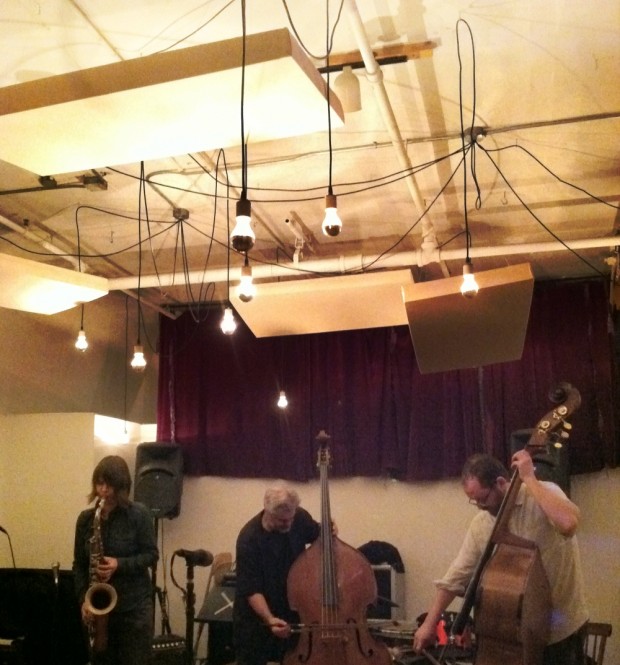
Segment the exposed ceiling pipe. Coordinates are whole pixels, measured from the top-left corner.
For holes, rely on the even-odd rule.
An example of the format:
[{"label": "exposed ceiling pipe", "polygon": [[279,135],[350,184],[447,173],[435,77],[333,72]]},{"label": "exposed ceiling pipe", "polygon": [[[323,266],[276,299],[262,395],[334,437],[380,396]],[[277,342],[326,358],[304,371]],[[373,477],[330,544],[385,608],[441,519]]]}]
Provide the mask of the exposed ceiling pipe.
[{"label": "exposed ceiling pipe", "polygon": [[[375,57],[363,25],[355,0],[345,0],[344,8],[364,62],[367,77],[373,88],[380,112],[401,166],[406,170],[414,171],[406,149],[406,144],[401,135],[392,106],[388,97],[383,78],[383,72]],[[424,200],[412,171],[405,181],[420,216],[425,210]],[[434,228],[430,220],[426,214],[422,219],[422,230],[423,242],[433,247],[437,246]]]},{"label": "exposed ceiling pipe", "polygon": [[78,270],[80,268],[79,261],[76,257],[69,254],[65,251],[50,242],[45,240],[40,236],[30,230],[27,224],[18,224],[5,216],[0,214],[0,223],[14,231],[22,236],[26,239],[42,247],[47,250],[52,254],[60,256]]},{"label": "exposed ceiling pipe", "polygon": [[[296,276],[302,277],[350,273],[364,271],[366,266],[373,264],[373,269],[386,269],[420,267],[435,262],[465,259],[465,249],[442,250],[438,248],[432,250],[424,249],[385,255],[366,256],[359,254],[306,261],[302,264],[291,262],[279,264],[261,264],[256,262],[252,263],[252,274],[254,279],[271,279]],[[572,250],[578,250],[605,247],[613,248],[620,244],[620,236],[584,239],[564,244],[558,241],[495,246],[469,249],[470,258],[492,257],[549,252],[566,251],[567,247]],[[194,271],[187,273],[144,275],[140,276],[140,287],[147,288],[170,286],[191,283],[226,282],[229,277],[228,270],[225,267],[203,271]],[[109,290],[121,290],[138,288],[138,277],[121,277],[109,279]]]}]

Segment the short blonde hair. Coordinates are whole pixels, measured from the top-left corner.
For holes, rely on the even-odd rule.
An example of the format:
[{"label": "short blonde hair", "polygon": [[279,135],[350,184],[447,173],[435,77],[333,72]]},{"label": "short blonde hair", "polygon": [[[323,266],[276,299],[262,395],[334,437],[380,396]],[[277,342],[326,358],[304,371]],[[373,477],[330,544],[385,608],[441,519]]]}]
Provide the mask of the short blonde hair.
[{"label": "short blonde hair", "polygon": [[278,516],[289,515],[293,514],[296,510],[300,503],[300,498],[297,492],[292,487],[280,484],[267,489],[264,496],[264,509],[267,513]]}]

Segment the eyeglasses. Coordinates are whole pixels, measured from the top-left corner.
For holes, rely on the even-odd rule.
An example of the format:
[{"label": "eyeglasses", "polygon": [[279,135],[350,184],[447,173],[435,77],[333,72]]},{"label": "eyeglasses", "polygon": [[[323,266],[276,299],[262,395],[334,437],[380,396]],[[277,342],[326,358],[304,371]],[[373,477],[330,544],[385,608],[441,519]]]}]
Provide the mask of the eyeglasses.
[{"label": "eyeglasses", "polygon": [[487,506],[488,500],[492,491],[495,486],[495,481],[488,489],[488,490],[483,498],[474,499],[472,498],[469,499],[469,504],[475,506],[479,508]]}]

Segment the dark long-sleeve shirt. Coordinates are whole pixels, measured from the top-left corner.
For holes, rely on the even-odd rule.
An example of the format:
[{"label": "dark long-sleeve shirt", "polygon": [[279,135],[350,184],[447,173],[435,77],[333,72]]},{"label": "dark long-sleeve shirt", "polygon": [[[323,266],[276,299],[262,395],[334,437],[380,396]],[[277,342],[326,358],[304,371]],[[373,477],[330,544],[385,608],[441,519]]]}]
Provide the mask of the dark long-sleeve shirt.
[{"label": "dark long-sleeve shirt", "polygon": [[234,623],[235,645],[238,657],[241,651],[256,652],[270,642],[275,646],[281,646],[285,643],[272,636],[248,603],[248,597],[259,592],[264,595],[271,611],[275,616],[290,622],[296,620],[296,615],[292,613],[288,604],[286,583],[289,571],[294,561],[305,549],[306,545],[316,541],[320,532],[320,526],[306,510],[298,507],[291,529],[285,533],[266,531],[262,525],[263,511],[254,517],[240,530],[236,546],[236,567],[237,579],[234,609]]},{"label": "dark long-sleeve shirt", "polygon": [[[158,562],[158,551],[152,517],[147,508],[141,504],[133,502],[126,507],[118,506],[111,511],[107,519],[101,521],[101,530],[103,555],[118,559],[118,567],[109,582],[117,591],[118,597],[115,612],[124,612],[133,610],[152,600],[153,594],[149,568]],[[93,534],[94,508],[89,508],[80,513],[76,521],[73,568],[77,595],[81,603],[90,584],[90,540]]]}]

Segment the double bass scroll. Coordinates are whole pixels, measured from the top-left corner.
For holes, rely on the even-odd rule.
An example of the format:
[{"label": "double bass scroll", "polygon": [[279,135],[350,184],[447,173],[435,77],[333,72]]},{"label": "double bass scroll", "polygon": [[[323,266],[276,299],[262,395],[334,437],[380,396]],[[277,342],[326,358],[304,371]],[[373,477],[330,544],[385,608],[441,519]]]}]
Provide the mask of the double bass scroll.
[{"label": "double bass scroll", "polygon": [[283,661],[284,665],[390,665],[391,657],[386,645],[374,639],[368,629],[366,617],[368,606],[374,603],[377,597],[376,581],[370,563],[359,551],[345,543],[333,534],[328,487],[328,469],[330,458],[327,442],[330,437],[322,430],[317,437],[320,444],[318,459],[321,489],[321,533],[318,539],[297,558],[290,570],[287,583],[289,606],[299,614],[304,629],[300,633],[297,645],[286,654]]}]

